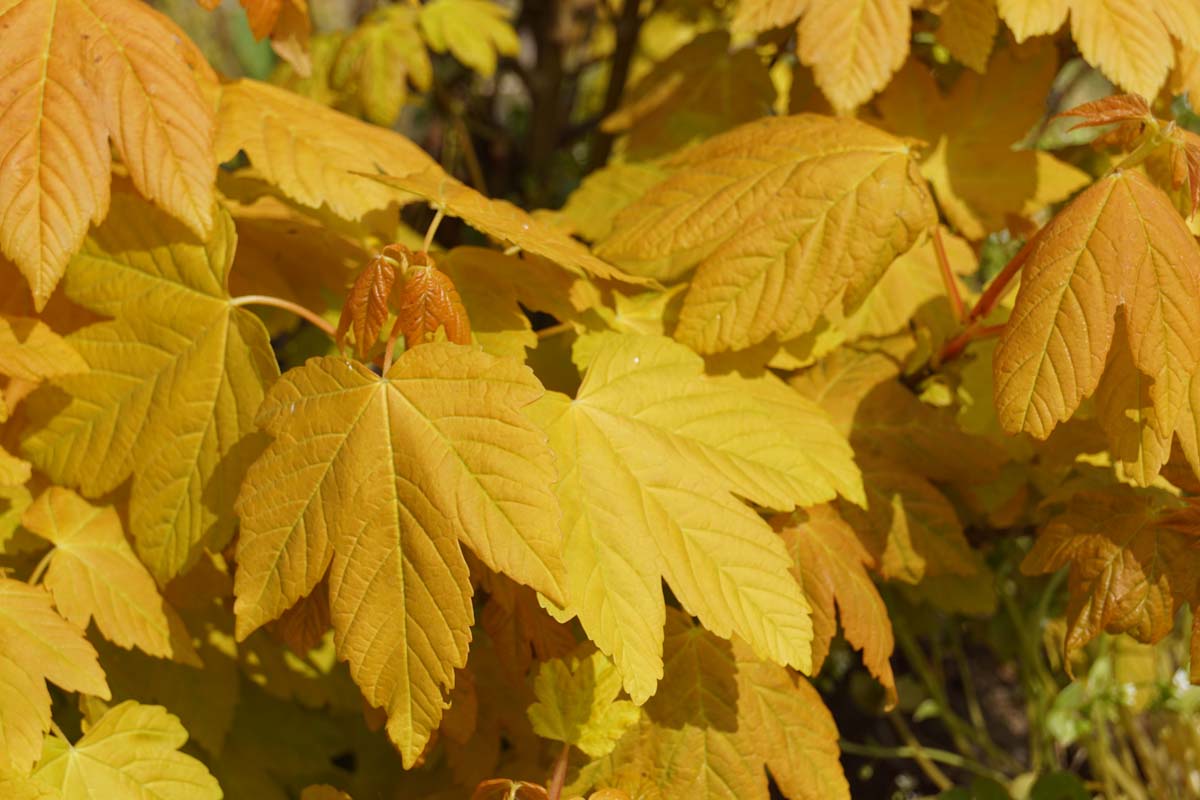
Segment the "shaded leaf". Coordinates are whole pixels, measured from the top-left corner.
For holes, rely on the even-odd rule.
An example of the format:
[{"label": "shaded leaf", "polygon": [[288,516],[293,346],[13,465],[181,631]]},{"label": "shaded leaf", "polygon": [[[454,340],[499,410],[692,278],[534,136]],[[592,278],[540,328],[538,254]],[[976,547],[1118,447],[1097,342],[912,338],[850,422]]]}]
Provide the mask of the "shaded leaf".
[{"label": "shaded leaf", "polygon": [[554,659],[540,664],[534,682],[534,691],[539,701],[529,707],[528,714],[535,732],[540,736],[575,746],[594,759],[610,753],[617,742],[639,719],[640,711],[632,702],[617,699],[621,690],[621,677],[611,661],[594,649],[590,654],[564,659]]}]

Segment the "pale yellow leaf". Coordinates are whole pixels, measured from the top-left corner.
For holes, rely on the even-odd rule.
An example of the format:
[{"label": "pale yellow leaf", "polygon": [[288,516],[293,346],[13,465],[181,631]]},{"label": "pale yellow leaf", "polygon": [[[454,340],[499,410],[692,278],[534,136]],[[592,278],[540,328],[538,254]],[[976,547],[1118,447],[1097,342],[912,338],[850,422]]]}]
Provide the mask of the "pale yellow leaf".
[{"label": "pale yellow leaf", "polygon": [[125,0],[0,0],[0,35],[7,44],[0,53],[0,247],[27,277],[39,309],[44,306],[69,260],[82,241],[90,223],[99,223],[108,211],[111,159],[109,140],[140,191],[199,234],[211,228],[215,161],[212,151],[213,109],[208,96],[217,81],[202,54],[170,19],[146,5]]},{"label": "pale yellow leaf", "polygon": [[396,192],[351,173],[383,170],[394,175],[405,175],[427,169],[441,171],[427,154],[402,135],[352,118],[284,90],[245,78],[223,86],[214,148],[220,161],[229,160],[243,150],[262,176],[296,202],[315,209],[324,205],[344,219],[357,220],[372,211],[383,209],[401,199]]},{"label": "pale yellow leaf", "polygon": [[44,579],[59,611],[67,620],[85,630],[93,617],[105,638],[127,649],[136,647],[151,655],[166,658],[172,655],[171,633],[165,604],[150,574],[138,560],[125,538],[120,519],[114,508],[93,506],[69,490],[51,486],[24,512],[23,523],[26,528],[54,544],[55,549]]},{"label": "pale yellow leaf", "polygon": [[[43,738],[51,722],[51,699],[44,680],[0,651],[0,788],[4,787],[3,774],[8,767],[22,774],[28,773],[41,755]],[[9,798],[8,794],[0,792],[0,797]]]},{"label": "pale yellow leaf", "polygon": [[996,0],[997,9],[1000,16],[1013,32],[1018,42],[1022,42],[1033,36],[1054,33],[1067,19],[1070,0]]},{"label": "pale yellow leaf", "polygon": [[799,23],[797,51],[802,62],[812,68],[817,83],[838,113],[849,113],[883,88],[904,62],[908,52],[911,23],[910,0],[843,0],[839,2],[811,2]]},{"label": "pale yellow leaf", "polygon": [[621,690],[621,677],[610,660],[594,649],[590,654],[564,659],[554,659],[540,664],[534,682],[534,692],[539,701],[528,708],[528,716],[535,732],[540,736],[575,746],[592,758],[596,758],[610,753],[624,733],[639,721],[640,711],[629,700],[617,700]]},{"label": "pale yellow leaf", "polygon": [[[27,777],[23,773],[9,774],[4,770],[0,768],[0,796],[10,800],[61,800],[61,794],[55,790],[39,783],[31,777]],[[38,746],[40,754],[40,742]]]},{"label": "pale yellow leaf", "polygon": [[731,24],[732,30],[739,33],[750,33],[755,34],[775,28],[788,26],[796,22],[809,6],[811,0],[739,0],[736,13]]},{"label": "pale yellow leaf", "polygon": [[1154,97],[1165,81],[1173,60],[1170,32],[1150,5],[1142,0],[1070,0],[1072,36],[1084,57],[1118,85],[1127,90],[1148,97]]},{"label": "pale yellow leaf", "polygon": [[420,6],[419,23],[425,39],[433,50],[440,53],[449,52],[464,65],[485,77],[491,77],[495,72],[498,56],[515,56],[520,48],[520,42],[509,20],[513,14],[509,7],[493,0],[432,0]]},{"label": "pale yellow leaf", "polygon": [[178,719],[159,706],[149,706],[127,701],[110,709],[74,745],[55,736],[47,739],[42,759],[33,775],[36,781],[61,792],[65,798],[119,798],[131,800],[220,800],[223,795],[218,783],[202,762],[179,751],[189,737]]},{"label": "pale yellow leaf", "polygon": [[180,225],[131,194],[117,194],[108,220],[91,234],[82,252],[72,261],[67,278],[67,294],[74,302],[115,319],[86,327],[67,337],[87,363],[91,372],[52,379],[53,389],[41,389],[27,404],[35,424],[24,432],[23,448],[33,462],[59,484],[75,486],[88,498],[104,495],[133,475],[129,525],[137,553],[161,584],[194,563],[206,545],[217,550],[228,542],[235,520],[229,503],[215,503],[214,497],[232,497],[259,444],[253,418],[268,383],[279,373],[265,328],[251,312],[232,305],[225,285],[237,241],[231,217],[222,210],[208,242],[197,241]]}]

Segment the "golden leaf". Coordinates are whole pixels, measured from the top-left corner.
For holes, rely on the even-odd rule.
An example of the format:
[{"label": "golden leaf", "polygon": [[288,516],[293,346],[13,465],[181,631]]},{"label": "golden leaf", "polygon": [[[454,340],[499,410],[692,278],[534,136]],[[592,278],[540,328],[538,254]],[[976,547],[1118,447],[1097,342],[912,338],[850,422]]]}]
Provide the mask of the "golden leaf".
[{"label": "golden leaf", "polygon": [[904,62],[908,53],[911,24],[910,0],[846,0],[842,2],[811,2],[799,23],[797,51],[802,62],[813,69],[816,82],[838,113],[851,112],[884,87]]},{"label": "golden leaf", "polygon": [[395,123],[407,98],[409,81],[419,90],[428,91],[433,75],[433,67],[417,29],[418,7],[405,4],[379,8],[369,14],[344,40],[338,50],[330,72],[330,85],[340,90],[354,89],[369,120],[375,124],[390,127]]},{"label": "golden leaf", "polygon": [[108,209],[111,160],[109,139],[139,191],[199,234],[207,233],[213,223],[213,108],[206,96],[217,80],[199,51],[169,19],[146,5],[118,0],[0,0],[0,36],[7,44],[0,56],[0,205],[0,249],[16,263],[28,281],[39,310],[45,305],[72,254],[78,249],[90,223],[101,223]]},{"label": "golden leaf", "polygon": [[952,56],[971,69],[981,74],[986,71],[999,23],[996,7],[996,0],[950,0],[946,8],[940,15],[940,23],[937,33],[938,40]]},{"label": "golden leaf", "polygon": [[425,39],[433,50],[440,53],[449,52],[464,65],[485,77],[491,77],[495,72],[498,55],[516,56],[520,48],[520,41],[509,22],[512,12],[508,7],[491,0],[432,0],[421,5],[418,20]]}]

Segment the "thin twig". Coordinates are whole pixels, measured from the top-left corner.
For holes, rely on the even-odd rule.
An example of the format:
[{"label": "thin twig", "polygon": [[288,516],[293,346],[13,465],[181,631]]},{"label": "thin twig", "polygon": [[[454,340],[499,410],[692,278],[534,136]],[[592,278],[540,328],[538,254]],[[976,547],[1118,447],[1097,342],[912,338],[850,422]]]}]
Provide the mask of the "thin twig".
[{"label": "thin twig", "polygon": [[57,550],[53,547],[45,553],[36,566],[28,581],[29,586],[37,585],[40,581],[44,572],[48,566],[51,558]]},{"label": "thin twig", "polygon": [[570,745],[565,743],[557,760],[555,766],[551,781],[548,788],[548,800],[560,800],[565,781],[568,764]]},{"label": "thin twig", "polygon": [[[920,750],[929,761],[941,763],[1004,783],[1008,781],[1004,774],[954,752],[921,746]],[[856,743],[840,739],[839,746],[844,753],[871,758],[896,759],[914,759],[917,751],[911,746],[888,747]]]},{"label": "thin twig", "polygon": [[286,310],[299,316],[327,334],[332,338],[336,338],[336,330],[333,325],[311,310],[287,300],[267,295],[244,295],[232,299],[231,304],[235,306],[260,305],[274,307]]},{"label": "thin twig", "polygon": [[422,249],[427,253],[432,245],[434,237],[441,222],[445,216],[445,209],[442,207],[438,207],[436,213],[427,230],[425,235]]},{"label": "thin twig", "polygon": [[954,782],[934,763],[902,717],[894,711],[887,716],[898,734],[912,753],[912,758],[921,770],[941,791],[945,791],[953,787]]},{"label": "thin twig", "polygon": [[959,289],[957,280],[950,265],[941,233],[941,226],[937,224],[934,228],[933,239],[935,254],[945,289],[952,308],[955,320],[961,325],[965,320],[966,314],[964,303]]}]

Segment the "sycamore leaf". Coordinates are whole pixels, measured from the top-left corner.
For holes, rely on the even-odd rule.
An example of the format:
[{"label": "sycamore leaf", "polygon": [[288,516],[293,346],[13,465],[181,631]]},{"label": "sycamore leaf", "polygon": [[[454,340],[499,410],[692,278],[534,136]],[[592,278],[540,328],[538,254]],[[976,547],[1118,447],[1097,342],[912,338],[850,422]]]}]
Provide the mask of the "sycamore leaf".
[{"label": "sycamore leaf", "polygon": [[371,258],[359,274],[346,297],[334,336],[339,347],[344,347],[347,332],[353,332],[355,349],[360,359],[365,359],[367,353],[375,344],[383,326],[389,315],[388,303],[396,280],[397,260],[385,254],[380,254]]},{"label": "sycamore leaf", "polygon": [[520,49],[520,43],[516,33],[509,22],[512,12],[508,7],[492,0],[432,0],[420,6],[419,22],[423,36],[433,50],[440,53],[448,51],[463,64],[486,78],[495,74],[498,55],[516,56]]},{"label": "sycamore leaf", "polygon": [[570,607],[592,640],[614,660],[631,697],[640,704],[651,694],[662,673],[662,627],[665,611],[660,582],[664,576],[678,600],[719,636],[740,635],[763,657],[809,670],[810,611],[790,570],[786,549],[766,524],[734,495],[780,511],[824,501],[839,493],[861,502],[858,476],[847,445],[814,406],[771,378],[705,377],[701,359],[686,348],[662,337],[604,334],[575,400],[551,393],[532,410],[549,434],[559,460],[558,497],[563,510],[563,550]]},{"label": "sycamore leaf", "polygon": [[852,111],[882,89],[904,62],[908,53],[911,24],[910,0],[847,0],[839,3],[811,2],[799,23],[797,51],[802,62],[813,69],[816,82],[835,109],[842,114]]},{"label": "sycamore leaf", "polygon": [[504,572],[561,603],[563,598],[551,451],[518,409],[539,397],[542,387],[524,366],[450,343],[433,343],[402,353],[384,378],[341,358],[313,359],[276,382],[260,410],[259,421],[275,440],[249,470],[237,506],[241,520],[235,588],[238,638],[273,619],[314,588],[330,566],[330,601],[338,651],[371,704],[388,710],[388,731],[409,767],[416,760],[442,714],[443,690],[453,686],[453,669],[464,665],[472,615],[467,567],[456,540],[464,541],[490,568]]},{"label": "sycamore leaf", "polygon": [[668,162],[673,173],[618,215],[613,233],[600,244],[599,253],[638,273],[671,280],[700,264],[683,306],[676,337],[703,353],[750,347],[776,333],[790,338],[809,332],[827,306],[840,297],[849,311],[858,306],[892,260],[909,249],[935,220],[932,203],[905,143],[856,121],[803,115],[752,122],[688,150]]},{"label": "sycamore leaf", "polygon": [[8,800],[61,800],[62,796],[58,791],[39,783],[32,778],[19,773],[15,774],[9,774],[0,766],[0,795]]},{"label": "sycamore leaf", "polygon": [[1111,456],[1123,465],[1125,475],[1141,486],[1150,486],[1171,454],[1171,432],[1162,433],[1150,395],[1151,382],[1135,365],[1129,348],[1124,318],[1119,318],[1105,369],[1095,396],[1097,419],[1107,435]]},{"label": "sycamore leaf", "polygon": [[929,144],[921,158],[921,172],[933,188],[947,218],[963,236],[974,241],[1006,226],[1006,214],[1030,214],[1049,204],[1063,199],[1089,182],[1089,176],[1045,152],[1013,149],[1040,117],[1044,99],[1057,71],[1057,52],[1048,45],[1023,54],[1011,47],[995,53],[985,74],[964,73],[944,96],[929,70],[916,61],[909,62],[878,100],[883,126],[897,134],[917,138]]},{"label": "sycamore leaf", "polygon": [[620,738],[639,720],[640,710],[628,700],[617,700],[621,687],[621,677],[612,663],[600,652],[593,650],[588,655],[548,661],[540,664],[534,682],[534,691],[539,701],[528,708],[528,715],[535,731],[540,736],[575,746],[591,757],[597,758],[611,752]]},{"label": "sycamore leaf", "polygon": [[734,32],[755,34],[775,28],[788,26],[794,23],[808,7],[810,0],[739,0],[736,12],[730,26]]},{"label": "sycamore leaf", "polygon": [[1106,97],[1099,100],[1079,105],[1058,114],[1057,117],[1075,117],[1083,120],[1073,125],[1069,130],[1120,123],[1136,122],[1154,124],[1155,120],[1152,110],[1144,98],[1135,94],[1123,94]]},{"label": "sycamore leaf", "polygon": [[996,9],[995,0],[950,0],[949,5],[941,13],[937,36],[940,43],[959,61],[976,72],[984,74],[992,50],[999,22]]},{"label": "sycamore leaf", "polygon": [[606,237],[612,231],[613,221],[618,213],[666,176],[666,169],[656,161],[638,161],[629,163],[612,162],[586,176],[578,187],[571,193],[561,211],[562,215],[579,235],[590,241],[597,241]]},{"label": "sycamore leaf", "polygon": [[[699,627],[674,608],[667,616],[666,671],[661,689],[644,707],[646,721],[622,740],[611,758],[588,766],[570,791],[581,791],[580,783],[629,790],[632,796],[716,800],[767,800],[769,794],[764,765],[787,796],[796,800],[849,800],[849,789],[839,761],[836,726],[815,688],[778,665],[757,660],[741,642],[727,642]],[[647,778],[655,793],[645,794]]]},{"label": "sycamore leaf", "polygon": [[214,147],[219,160],[226,161],[243,151],[263,177],[296,202],[315,209],[325,205],[336,214],[351,221],[360,219],[369,212],[385,208],[400,199],[395,192],[350,173],[384,170],[397,176],[427,169],[441,171],[421,148],[398,133],[349,117],[287,91],[245,78],[223,86]]},{"label": "sycamore leaf", "polygon": [[[474,247],[459,247],[438,256],[438,266],[456,286],[470,325],[471,336],[484,351],[499,356],[512,356],[524,361],[527,348],[535,348],[538,341],[528,316],[522,308],[522,303],[529,308],[538,308],[540,304],[533,295],[555,291],[555,282],[542,280],[531,270],[525,270],[528,262],[493,250]],[[560,284],[574,280],[570,274],[551,266]],[[563,286],[563,296],[569,293],[567,286]]]},{"label": "sycamore leaf", "polygon": [[576,274],[652,286],[654,282],[625,274],[595,256],[582,244],[556,228],[533,217],[523,210],[505,201],[490,199],[446,174],[439,167],[403,177],[383,174],[364,174],[380,184],[421,196],[445,214],[462,219],[473,227],[494,238],[511,243],[522,250],[545,257]]},{"label": "sycamore leaf", "polygon": [[111,641],[125,648],[137,647],[151,655],[166,658],[173,654],[167,609],[150,574],[137,559],[125,538],[120,519],[114,508],[91,506],[72,491],[51,486],[23,513],[23,526],[55,545],[44,580],[60,613],[69,621],[85,630],[93,616],[101,633]]},{"label": "sycamore leaf", "polygon": [[38,381],[43,378],[87,371],[86,363],[65,340],[38,318],[0,316],[0,374],[28,381]]},{"label": "sycamore leaf", "polygon": [[467,345],[471,343],[471,327],[466,310],[452,280],[443,272],[432,265],[413,263],[405,273],[397,304],[399,323],[408,349],[432,340],[439,329],[443,330],[446,340],[454,343]]},{"label": "sycamore leaf", "polygon": [[143,705],[127,700],[109,710],[74,745],[55,736],[46,740],[41,761],[33,774],[36,781],[60,791],[65,798],[120,797],[132,800],[220,800],[223,792],[202,762],[179,751],[189,737],[179,721],[160,706]]},{"label": "sycamore leaf", "polygon": [[639,160],[658,156],[763,116],[771,109],[777,95],[762,57],[751,47],[731,52],[730,35],[723,31],[710,31],[694,38],[655,66],[626,94],[623,105],[603,120],[601,127],[606,133],[626,132],[622,150],[628,157]]},{"label": "sycamore leaf", "polygon": [[873,565],[874,559],[863,547],[852,528],[829,506],[816,506],[789,518],[776,519],[775,524],[792,556],[806,596],[813,608],[813,670],[820,671],[840,620],[847,641],[862,651],[864,664],[886,689],[892,704],[897,702],[895,680],[889,659],[895,644],[886,607],[865,567]]},{"label": "sycamore leaf", "polygon": [[25,773],[41,754],[43,736],[50,723],[50,698],[44,683],[48,680],[68,691],[76,691],[108,698],[110,693],[94,650],[84,637],[82,630],[66,621],[53,610],[50,596],[44,589],[0,576],[0,772],[6,765]]},{"label": "sycamore leaf", "polygon": [[1188,384],[1200,357],[1200,248],[1166,195],[1138,172],[1124,171],[1101,180],[1077,198],[1040,232],[1028,257],[1014,309],[1002,335],[994,360],[997,417],[1006,432],[1026,431],[1043,440],[1057,424],[1071,416],[1083,398],[1092,394],[1098,386],[1116,329],[1115,313],[1122,311],[1133,365],[1153,381],[1149,391],[1155,432],[1169,437],[1187,400]]},{"label": "sycamore leaf", "polygon": [[354,87],[368,119],[376,124],[389,127],[395,123],[407,98],[409,81],[420,91],[429,90],[434,70],[417,29],[417,21],[422,12],[412,5],[401,4],[378,9],[369,14],[345,39],[338,50],[330,72],[330,82],[333,87],[343,90]]},{"label": "sycamore leaf", "polygon": [[1174,499],[1141,493],[1119,484],[1107,490],[1075,493],[1066,511],[1051,520],[1043,529],[1020,567],[1027,574],[1050,573],[1069,565],[1068,585],[1067,632],[1065,643],[1066,662],[1069,670],[1070,656],[1102,632],[1127,633],[1140,642],[1154,644],[1170,632],[1180,605],[1195,599],[1196,574],[1200,574],[1200,560],[1194,507],[1178,512]]},{"label": "sycamore leaf", "polygon": [[998,14],[1013,32],[1018,43],[1023,42],[1030,37],[1054,33],[1066,20],[1071,0],[996,0]]},{"label": "sycamore leaf", "polygon": [[212,151],[213,109],[205,94],[217,81],[202,54],[168,18],[146,5],[118,0],[0,0],[0,36],[7,44],[0,56],[0,213],[0,250],[15,262],[28,281],[39,309],[45,305],[72,254],[78,249],[90,223],[99,223],[108,211],[112,144],[139,191],[200,234],[212,227],[213,181],[216,164]]},{"label": "sycamore leaf", "polygon": [[480,624],[490,640],[497,661],[511,683],[522,683],[533,662],[565,657],[575,649],[577,643],[571,628],[555,620],[541,607],[536,593],[500,575],[490,574],[484,586],[488,593],[488,599],[481,612]]},{"label": "sycamore leaf", "polygon": [[232,219],[222,210],[208,242],[196,241],[179,225],[132,195],[116,195],[107,221],[95,230],[69,268],[66,293],[76,303],[116,319],[85,327],[67,338],[88,364],[90,372],[52,379],[53,389],[36,392],[27,403],[35,424],[25,432],[23,447],[32,461],[58,484],[78,486],[85,496],[96,497],[113,490],[134,473],[130,508],[130,530],[139,556],[161,584],[194,563],[204,547],[222,548],[235,525],[232,509],[212,498],[232,497],[257,446],[253,416],[278,368],[264,327],[252,313],[232,305],[225,286],[236,242]]}]

